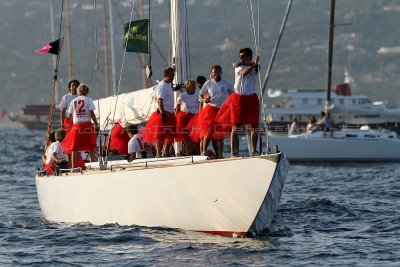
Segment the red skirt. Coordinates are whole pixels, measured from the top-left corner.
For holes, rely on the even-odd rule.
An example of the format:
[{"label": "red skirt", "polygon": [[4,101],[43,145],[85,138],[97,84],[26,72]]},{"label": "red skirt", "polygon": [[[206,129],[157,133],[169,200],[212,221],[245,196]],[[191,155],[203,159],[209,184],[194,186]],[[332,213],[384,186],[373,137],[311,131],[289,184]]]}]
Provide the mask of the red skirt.
[{"label": "red skirt", "polygon": [[199,114],[201,113],[196,113],[191,119],[187,125],[186,127],[188,128],[190,132],[189,137],[195,142],[199,142],[200,140],[200,133],[199,118]]},{"label": "red skirt", "polygon": [[146,125],[143,129],[139,132],[142,137],[142,140],[147,143],[151,143],[155,145],[157,142],[161,142],[164,144],[171,144],[175,138],[176,128],[176,119],[174,113],[166,112],[167,118],[167,122],[163,124],[161,114],[156,112],[153,112]]},{"label": "red skirt", "polygon": [[72,128],[67,134],[64,140],[62,141],[61,146],[65,154],[71,154],[72,151],[79,152],[92,151],[96,151],[97,146],[96,139],[96,133],[95,128],[93,123],[89,122],[85,122],[81,123],[75,123]]},{"label": "red skirt", "polygon": [[195,114],[191,113],[188,113],[180,111],[176,116],[176,132],[175,141],[183,141],[189,137],[190,132],[190,128],[186,127],[188,126],[188,124]]},{"label": "red skirt", "polygon": [[68,132],[72,129],[73,125],[73,121],[68,117],[66,118],[64,118],[63,124],[63,128],[64,128],[66,132]]},{"label": "red skirt", "polygon": [[216,118],[217,123],[218,123],[220,128],[227,131],[230,125],[240,125],[249,124],[253,126],[253,127],[257,127],[259,123],[259,116],[260,112],[259,101],[257,94],[247,95],[240,95],[236,93],[232,93],[223,104]]},{"label": "red skirt", "polygon": [[216,130],[216,124],[215,119],[220,109],[216,107],[211,105],[206,105],[200,112],[199,117],[197,123],[198,128],[199,126],[199,135],[201,139],[206,138],[214,140],[221,140],[225,137],[224,136],[222,132]]},{"label": "red skirt", "polygon": [[[128,143],[130,139],[128,135],[127,134],[126,129],[123,128],[120,123],[116,123],[116,124],[112,129],[110,135],[111,140],[110,143],[110,151],[117,151],[119,155],[124,155],[128,154]],[[108,147],[108,140],[110,139],[107,139],[106,147]]]}]

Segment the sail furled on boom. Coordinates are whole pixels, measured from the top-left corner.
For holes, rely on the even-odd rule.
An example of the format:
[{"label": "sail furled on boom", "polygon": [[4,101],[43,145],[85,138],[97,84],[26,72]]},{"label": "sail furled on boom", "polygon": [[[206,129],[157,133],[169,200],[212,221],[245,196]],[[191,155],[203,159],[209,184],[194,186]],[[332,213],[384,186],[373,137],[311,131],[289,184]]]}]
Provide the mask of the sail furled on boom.
[{"label": "sail furled on boom", "polygon": [[[133,92],[120,94],[117,101],[117,96],[112,96],[100,99],[94,102],[96,107],[95,114],[99,122],[100,128],[103,130],[110,130],[115,122],[136,124],[142,123],[148,120],[153,111],[157,109],[154,99],[154,87],[138,90]],[[101,109],[97,108],[101,105]]]}]

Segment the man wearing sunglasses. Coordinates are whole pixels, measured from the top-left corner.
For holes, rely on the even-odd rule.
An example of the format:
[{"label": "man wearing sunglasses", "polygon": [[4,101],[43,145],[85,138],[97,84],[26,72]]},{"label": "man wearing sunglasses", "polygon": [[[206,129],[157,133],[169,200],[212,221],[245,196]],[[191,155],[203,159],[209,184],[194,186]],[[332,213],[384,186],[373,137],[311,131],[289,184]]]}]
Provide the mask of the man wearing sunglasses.
[{"label": "man wearing sunglasses", "polygon": [[226,100],[217,116],[217,123],[222,124],[231,123],[231,156],[238,156],[239,148],[239,140],[237,134],[238,127],[244,126],[250,130],[252,148],[251,155],[254,156],[259,154],[256,150],[258,135],[257,137],[256,129],[259,123],[259,101],[256,92],[256,85],[259,62],[259,56],[257,55],[253,62],[252,58],[253,54],[251,48],[242,48],[239,52],[240,61],[234,64],[235,70],[235,84],[234,86],[235,92]]}]

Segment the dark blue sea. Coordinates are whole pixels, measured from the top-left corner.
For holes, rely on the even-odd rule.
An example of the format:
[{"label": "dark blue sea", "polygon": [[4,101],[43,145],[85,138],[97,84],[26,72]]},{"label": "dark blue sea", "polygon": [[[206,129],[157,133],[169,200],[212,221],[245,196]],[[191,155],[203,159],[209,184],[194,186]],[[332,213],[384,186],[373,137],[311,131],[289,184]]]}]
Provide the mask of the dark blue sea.
[{"label": "dark blue sea", "polygon": [[267,235],[254,238],[226,238],[174,229],[111,225],[96,226],[89,224],[62,224],[47,221],[43,219],[37,199],[34,177],[42,151],[44,132],[29,131],[17,125],[0,125],[0,195],[0,266],[206,266],[400,266],[400,163],[292,164],[272,228]]}]

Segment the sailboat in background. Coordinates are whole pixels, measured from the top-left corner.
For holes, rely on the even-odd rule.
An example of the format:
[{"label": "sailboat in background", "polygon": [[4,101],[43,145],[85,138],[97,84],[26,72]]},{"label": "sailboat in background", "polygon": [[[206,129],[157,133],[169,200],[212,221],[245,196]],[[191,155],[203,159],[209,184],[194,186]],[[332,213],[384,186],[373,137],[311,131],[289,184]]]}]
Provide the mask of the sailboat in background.
[{"label": "sailboat in background", "polygon": [[[144,159],[139,159],[132,162],[122,161],[111,161],[87,164],[88,171],[76,173],[64,173],[60,170],[53,176],[49,176],[42,172],[38,173],[35,179],[39,203],[44,216],[47,220],[72,223],[87,222],[98,224],[117,223],[121,225],[164,226],[227,236],[244,236],[262,233],[270,227],[278,205],[288,171],[289,163],[284,155],[280,152],[251,157],[211,160],[205,156],[179,157]],[[99,121],[102,128],[106,128],[109,123],[118,119],[122,122],[131,122],[140,121],[146,117],[146,111],[151,109],[152,88],[100,100],[102,114]],[[187,16],[186,0],[170,0],[172,58],[177,72],[175,83],[180,84],[187,79]]]},{"label": "sailboat in background", "polygon": [[[323,131],[309,131],[304,133],[285,136],[281,136],[271,133],[268,138],[271,145],[278,145],[287,155],[289,161],[400,161],[400,140],[395,132],[384,130],[374,130],[367,126],[363,126],[358,129],[351,129],[335,130],[331,133],[326,133]],[[331,81],[332,63],[334,24],[335,0],[331,0],[331,8],[329,34],[329,50],[327,74],[326,107],[326,112],[336,112],[335,107],[331,102]]]}]

